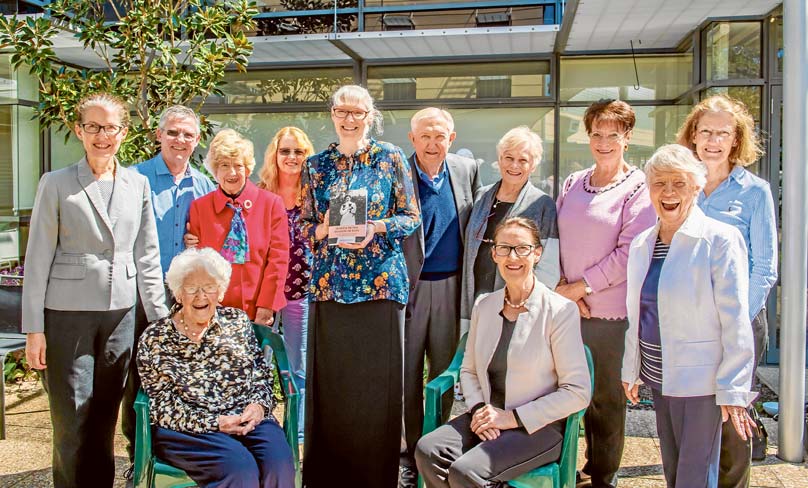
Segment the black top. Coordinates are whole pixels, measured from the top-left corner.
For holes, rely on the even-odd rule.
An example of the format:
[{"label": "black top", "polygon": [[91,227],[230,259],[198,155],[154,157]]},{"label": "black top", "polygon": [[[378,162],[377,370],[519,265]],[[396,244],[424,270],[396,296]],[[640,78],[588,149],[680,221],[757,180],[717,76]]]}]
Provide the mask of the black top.
[{"label": "black top", "polygon": [[504,202],[500,201],[495,198],[489,215],[487,221],[485,230],[474,265],[474,299],[485,293],[491,293],[494,289],[497,271],[496,265],[491,256],[491,250],[493,246],[493,240],[494,232],[498,224],[504,220],[513,206],[514,202]]},{"label": "black top", "polygon": [[509,345],[517,322],[509,320],[500,312],[500,316],[502,316],[502,331],[498,343],[488,367],[487,371],[491,388],[491,405],[501,409],[505,409],[506,382],[507,368],[507,357]]}]

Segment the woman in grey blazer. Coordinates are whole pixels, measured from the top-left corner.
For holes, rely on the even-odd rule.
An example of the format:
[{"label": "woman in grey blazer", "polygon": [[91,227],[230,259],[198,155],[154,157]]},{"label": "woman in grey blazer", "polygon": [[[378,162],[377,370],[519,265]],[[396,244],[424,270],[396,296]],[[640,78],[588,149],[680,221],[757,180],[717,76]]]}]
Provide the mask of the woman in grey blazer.
[{"label": "woman in grey blazer", "polygon": [[118,410],[123,392],[134,339],[134,308],[138,289],[149,321],[156,320],[166,314],[157,236],[148,183],[144,176],[120,166],[116,154],[127,133],[128,107],[117,97],[101,93],[84,98],[78,105],[74,130],[87,155],[75,165],[43,175],[40,181],[32,215],[26,255],[26,273],[23,291],[22,331],[27,334],[26,357],[30,366],[42,371],[44,384],[48,393],[53,429],[53,478],[55,487],[110,487],[114,479],[113,439]]},{"label": "woman in grey blazer", "polygon": [[542,141],[538,135],[524,125],[510,130],[501,138],[497,145],[498,160],[497,165],[501,175],[500,181],[479,190],[465,232],[465,250],[463,260],[463,278],[461,298],[461,334],[468,330],[472,306],[478,296],[504,287],[504,281],[489,257],[492,249],[494,231],[499,223],[510,217],[525,217],[536,223],[542,236],[543,256],[536,266],[535,271],[540,282],[553,290],[560,277],[558,234],[555,203],[552,198],[536,187],[528,179],[540,163],[543,152]]}]

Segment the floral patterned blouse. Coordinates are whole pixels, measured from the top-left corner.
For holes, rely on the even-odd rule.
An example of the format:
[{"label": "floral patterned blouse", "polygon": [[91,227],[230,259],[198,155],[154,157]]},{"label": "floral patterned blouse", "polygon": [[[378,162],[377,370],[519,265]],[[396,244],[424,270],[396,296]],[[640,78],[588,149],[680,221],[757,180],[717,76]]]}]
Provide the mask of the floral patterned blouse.
[{"label": "floral patterned blouse", "polygon": [[287,214],[290,239],[289,258],[288,271],[285,284],[284,292],[287,300],[297,300],[307,297],[309,292],[309,285],[311,274],[311,263],[312,257],[308,240],[302,233],[301,209],[299,205],[286,210]]},{"label": "floral patterned blouse", "polygon": [[[409,285],[406,265],[402,249],[402,241],[420,225],[421,218],[413,187],[410,166],[402,150],[392,144],[371,139],[369,144],[351,156],[341,155],[335,142],[326,150],[309,158],[303,175],[304,201],[303,211],[304,233],[311,240],[314,257],[310,290],[315,301],[333,300],[344,304],[385,299],[407,304]],[[387,233],[377,233],[364,249],[352,250],[327,245],[327,239],[314,241],[315,226],[324,220],[332,194],[363,188],[368,192],[368,219],[384,222]]]},{"label": "floral patterned blouse", "polygon": [[211,324],[204,333],[199,344],[193,342],[177,330],[170,317],[180,306],[176,306],[170,315],[151,324],[144,332],[139,341],[137,364],[144,390],[150,398],[150,420],[153,425],[172,430],[191,433],[205,433],[218,431],[218,416],[223,415],[240,415],[248,404],[257,403],[263,406],[267,418],[271,417],[274,404],[272,393],[272,374],[267,366],[247,314],[241,310],[228,307],[218,307]]}]

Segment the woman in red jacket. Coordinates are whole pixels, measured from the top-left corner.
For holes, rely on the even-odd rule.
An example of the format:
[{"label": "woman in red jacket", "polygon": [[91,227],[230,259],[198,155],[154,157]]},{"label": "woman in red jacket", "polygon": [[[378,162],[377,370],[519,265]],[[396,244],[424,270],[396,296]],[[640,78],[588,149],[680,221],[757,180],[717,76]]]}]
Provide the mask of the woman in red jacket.
[{"label": "woman in red jacket", "polygon": [[273,193],[260,189],[247,179],[255,165],[253,144],[231,129],[224,129],[213,138],[205,162],[206,167],[218,183],[218,189],[193,202],[190,209],[190,233],[198,237],[198,247],[214,247],[232,266],[232,278],[221,305],[245,310],[250,319],[261,324],[272,325],[274,312],[285,306],[284,286],[288,265],[289,237],[286,213],[282,199]]}]

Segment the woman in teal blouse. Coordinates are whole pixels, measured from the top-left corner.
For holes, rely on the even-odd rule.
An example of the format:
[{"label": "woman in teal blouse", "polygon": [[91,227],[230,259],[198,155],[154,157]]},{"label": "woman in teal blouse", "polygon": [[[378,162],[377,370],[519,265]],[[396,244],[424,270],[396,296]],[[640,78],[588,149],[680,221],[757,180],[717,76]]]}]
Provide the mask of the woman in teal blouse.
[{"label": "woman in teal blouse", "polygon": [[[314,243],[311,288],[313,314],[309,338],[307,392],[307,418],[304,484],[310,488],[333,486],[334,477],[348,474],[355,486],[394,486],[396,482],[401,434],[402,390],[402,334],[409,287],[406,265],[401,246],[402,240],[420,226],[420,216],[413,188],[409,164],[402,150],[396,146],[369,137],[370,129],[382,120],[367,89],[351,85],[340,88],[332,97],[331,117],[340,142],[309,158],[303,178],[304,191],[307,196],[303,207],[304,231]],[[339,198],[350,190],[367,190],[367,215],[366,234],[361,242],[329,245],[329,217],[332,198]]]}]

